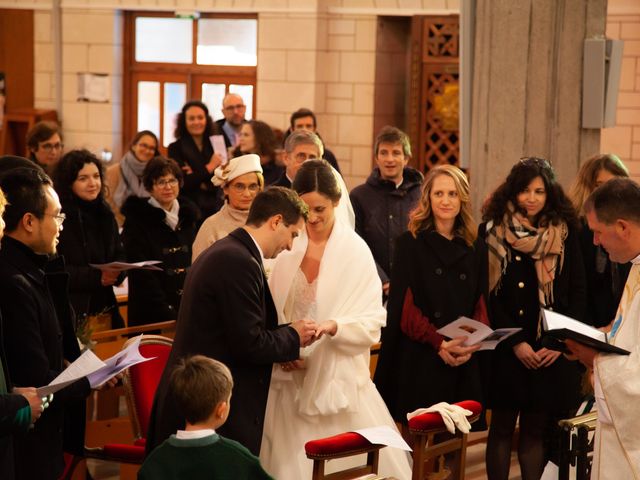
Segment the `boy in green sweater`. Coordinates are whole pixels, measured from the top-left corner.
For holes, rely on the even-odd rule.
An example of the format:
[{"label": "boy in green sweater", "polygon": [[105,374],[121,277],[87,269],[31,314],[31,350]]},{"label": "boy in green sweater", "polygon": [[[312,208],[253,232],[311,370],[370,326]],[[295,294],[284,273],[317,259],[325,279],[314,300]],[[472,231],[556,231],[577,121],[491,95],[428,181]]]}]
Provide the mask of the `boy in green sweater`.
[{"label": "boy in green sweater", "polygon": [[201,355],[197,355],[181,360],[170,377],[170,391],[174,392],[176,404],[186,420],[186,427],[184,431],[180,430],[165,441],[147,457],[138,474],[138,479],[165,480],[163,479],[213,480],[274,480],[262,468],[258,459],[239,443],[216,434],[214,430],[225,423],[229,413],[233,380],[230,371],[223,363]]}]

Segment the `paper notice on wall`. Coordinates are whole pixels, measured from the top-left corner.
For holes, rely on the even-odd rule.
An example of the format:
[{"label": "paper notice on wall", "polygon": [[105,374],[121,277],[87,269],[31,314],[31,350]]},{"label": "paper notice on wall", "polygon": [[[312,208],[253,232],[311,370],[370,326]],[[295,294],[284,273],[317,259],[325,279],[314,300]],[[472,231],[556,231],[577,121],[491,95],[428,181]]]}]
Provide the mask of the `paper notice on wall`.
[{"label": "paper notice on wall", "polygon": [[78,73],[78,101],[106,103],[110,101],[110,78],[108,74],[90,73]]}]

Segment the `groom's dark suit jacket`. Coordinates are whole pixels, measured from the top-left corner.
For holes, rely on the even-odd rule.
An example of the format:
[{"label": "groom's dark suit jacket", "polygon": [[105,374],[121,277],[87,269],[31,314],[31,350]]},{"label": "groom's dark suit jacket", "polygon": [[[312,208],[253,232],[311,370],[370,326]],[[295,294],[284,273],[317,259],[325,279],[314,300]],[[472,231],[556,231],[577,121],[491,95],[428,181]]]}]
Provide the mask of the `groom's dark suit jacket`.
[{"label": "groom's dark suit jacket", "polygon": [[200,354],[219,360],[230,368],[234,381],[231,412],[226,423],[218,430],[220,434],[240,442],[255,455],[259,454],[266,405],[273,362],[287,362],[299,358],[299,335],[290,327],[278,328],[277,315],[264,272],[259,251],[248,233],[240,228],[204,251],[190,269],[184,287],[184,295],[181,302],[173,348],[156,394],[147,437],[147,453],[185,425],[176,408],[168,387],[170,375],[179,359],[186,356]]}]

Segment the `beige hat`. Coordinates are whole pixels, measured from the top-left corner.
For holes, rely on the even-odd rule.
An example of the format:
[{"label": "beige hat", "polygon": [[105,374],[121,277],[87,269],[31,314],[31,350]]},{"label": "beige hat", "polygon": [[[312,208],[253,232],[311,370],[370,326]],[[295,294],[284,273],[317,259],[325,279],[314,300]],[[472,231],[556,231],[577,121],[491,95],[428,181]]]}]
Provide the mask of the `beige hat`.
[{"label": "beige hat", "polygon": [[263,171],[260,161],[260,157],[255,154],[247,154],[238,157],[232,158],[226,165],[222,166],[222,165],[215,169],[214,174],[211,180],[214,185],[218,186],[222,186],[234,179],[244,174],[252,172],[262,173]]}]

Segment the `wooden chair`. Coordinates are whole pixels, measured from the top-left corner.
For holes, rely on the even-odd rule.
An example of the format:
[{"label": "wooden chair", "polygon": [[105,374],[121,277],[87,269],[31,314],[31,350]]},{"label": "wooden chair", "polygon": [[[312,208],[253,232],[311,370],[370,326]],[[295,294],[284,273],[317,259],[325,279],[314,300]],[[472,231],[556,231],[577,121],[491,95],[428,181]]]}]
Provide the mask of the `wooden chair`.
[{"label": "wooden chair", "polygon": [[[85,457],[125,464],[140,465],[144,460],[146,442],[145,438],[156,389],[170,353],[173,339],[156,335],[149,335],[142,338],[139,348],[141,354],[145,357],[156,357],[152,360],[135,365],[125,371],[123,381],[126,397],[131,427],[135,436],[132,443],[109,442],[97,447],[85,447]],[[136,339],[132,338],[123,343],[123,349]]]},{"label": "wooden chair", "polygon": [[[312,480],[341,480],[354,479],[365,475],[378,473],[379,451],[384,445],[372,444],[359,434],[352,432],[347,432],[334,436],[310,441],[305,444],[306,457],[313,460],[313,467]],[[326,461],[367,453],[367,459],[366,464],[330,474],[325,473]]]},{"label": "wooden chair", "polygon": [[[414,437],[413,452],[413,471],[412,480],[447,478],[444,468],[444,455],[455,452],[460,452],[457,460],[459,473],[457,480],[464,480],[467,439],[467,435],[459,432],[450,438],[440,442],[435,437],[448,432],[439,413],[425,413],[412,418],[408,423],[409,433]],[[468,421],[472,423],[479,419],[483,407],[479,402],[469,400],[455,403],[457,405],[473,412]]]}]

